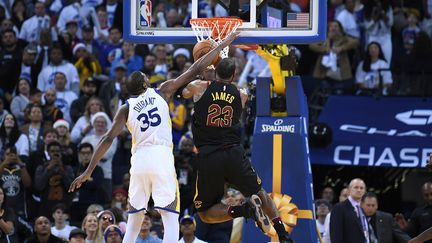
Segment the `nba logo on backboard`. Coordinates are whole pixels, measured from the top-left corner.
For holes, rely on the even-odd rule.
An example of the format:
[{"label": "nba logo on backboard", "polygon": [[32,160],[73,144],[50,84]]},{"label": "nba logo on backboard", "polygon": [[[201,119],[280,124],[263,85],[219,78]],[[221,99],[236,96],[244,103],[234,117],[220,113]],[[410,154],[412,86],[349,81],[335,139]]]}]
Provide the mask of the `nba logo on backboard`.
[{"label": "nba logo on backboard", "polygon": [[138,0],[139,2],[139,21],[137,25],[138,28],[142,28],[145,27],[147,28],[151,26],[151,25],[152,5],[151,0]]}]

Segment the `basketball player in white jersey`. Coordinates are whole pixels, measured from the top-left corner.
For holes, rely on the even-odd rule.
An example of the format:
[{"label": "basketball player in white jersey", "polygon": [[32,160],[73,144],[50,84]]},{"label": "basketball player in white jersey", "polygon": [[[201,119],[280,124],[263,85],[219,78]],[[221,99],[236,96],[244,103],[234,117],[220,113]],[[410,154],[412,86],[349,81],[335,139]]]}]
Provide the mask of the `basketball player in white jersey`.
[{"label": "basketball player in white jersey", "polygon": [[126,86],[131,96],[125,105],[121,106],[115,117],[111,128],[102,138],[96,148],[88,168],[74,180],[70,187],[69,193],[79,188],[85,181],[89,180],[94,169],[100,160],[111,145],[114,138],[118,136],[126,124],[132,135],[132,155],[131,160],[129,196],[129,213],[125,235],[123,242],[135,242],[140,231],[150,195],[152,195],[155,205],[161,214],[165,230],[163,242],[167,243],[178,242],[179,228],[178,216],[179,204],[178,185],[175,172],[172,148],[172,140],[171,123],[168,105],[169,99],[178,89],[194,79],[199,73],[210,65],[212,60],[218,55],[222,49],[232,43],[239,33],[231,33],[221,44],[198,60],[184,73],[174,80],[167,80],[157,89],[150,88],[150,84],[146,75],[138,71],[132,73],[126,82]]}]

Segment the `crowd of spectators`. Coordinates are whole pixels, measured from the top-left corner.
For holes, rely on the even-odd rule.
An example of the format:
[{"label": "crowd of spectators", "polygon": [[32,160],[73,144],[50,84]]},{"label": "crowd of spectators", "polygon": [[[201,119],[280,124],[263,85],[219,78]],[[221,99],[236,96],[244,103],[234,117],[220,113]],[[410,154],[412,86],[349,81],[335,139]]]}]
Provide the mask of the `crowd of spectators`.
[{"label": "crowd of spectators", "polygon": [[[74,177],[81,174],[87,167],[96,145],[101,137],[111,126],[113,116],[129,96],[125,87],[125,79],[133,71],[140,70],[148,76],[152,86],[156,87],[166,80],[177,77],[193,63],[191,52],[193,45],[151,44],[135,44],[123,40],[123,11],[122,0],[0,0],[0,231],[0,242],[8,238],[9,242],[36,242],[57,237],[65,239],[84,237],[87,242],[118,242],[125,230],[129,177],[128,173],[131,143],[131,137],[126,129],[115,141],[95,170],[90,181],[74,194],[68,193],[68,188]],[[328,4],[328,34],[325,42],[297,46],[298,73],[302,75],[305,87],[334,94],[381,95],[427,95],[431,88],[427,81],[432,55],[432,43],[430,37],[432,33],[432,0],[393,1],[387,0],[330,0]],[[208,226],[189,214],[194,213],[192,200],[196,173],[195,152],[189,126],[192,102],[175,95],[169,104],[172,121],[175,162],[181,196],[181,231],[185,242],[190,242],[196,229],[199,238],[209,241],[214,238],[229,239],[238,222]],[[153,0],[152,24],[157,27],[187,26],[190,15],[190,7],[187,1]],[[229,54],[236,59],[237,69],[234,83],[250,83],[267,69],[267,63],[253,51],[246,51],[232,47]],[[161,238],[163,229],[156,214],[148,214],[137,242],[153,242],[144,240],[149,234]],[[216,0],[199,0],[200,17],[225,16],[229,13]],[[294,0],[290,2],[292,12],[308,11],[308,1]],[[226,203],[241,203],[243,199],[238,192],[228,190]],[[320,229],[324,229],[325,211],[326,202],[320,202],[318,206]]]}]

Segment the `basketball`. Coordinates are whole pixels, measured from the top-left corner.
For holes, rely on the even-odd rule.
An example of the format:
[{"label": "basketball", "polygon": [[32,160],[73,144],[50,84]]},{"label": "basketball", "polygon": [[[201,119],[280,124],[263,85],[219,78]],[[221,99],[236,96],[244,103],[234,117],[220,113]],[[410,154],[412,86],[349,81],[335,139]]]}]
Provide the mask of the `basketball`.
[{"label": "basketball", "polygon": [[[209,40],[205,40],[201,41],[196,44],[195,45],[193,49],[193,55],[194,61],[198,60],[201,57],[217,46],[216,42]],[[217,55],[212,62],[212,63],[215,67],[221,59],[220,55]]]}]

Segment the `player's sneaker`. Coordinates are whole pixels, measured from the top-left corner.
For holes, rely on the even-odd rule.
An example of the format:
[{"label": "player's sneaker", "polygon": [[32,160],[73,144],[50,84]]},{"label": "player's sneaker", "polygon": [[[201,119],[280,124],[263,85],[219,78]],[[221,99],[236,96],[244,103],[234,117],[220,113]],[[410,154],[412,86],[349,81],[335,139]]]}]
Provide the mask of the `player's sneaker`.
[{"label": "player's sneaker", "polygon": [[269,219],[262,209],[262,202],[260,198],[256,195],[255,194],[250,197],[248,203],[250,207],[251,217],[256,223],[259,229],[260,228],[266,234],[270,232],[271,228],[270,220]]}]

